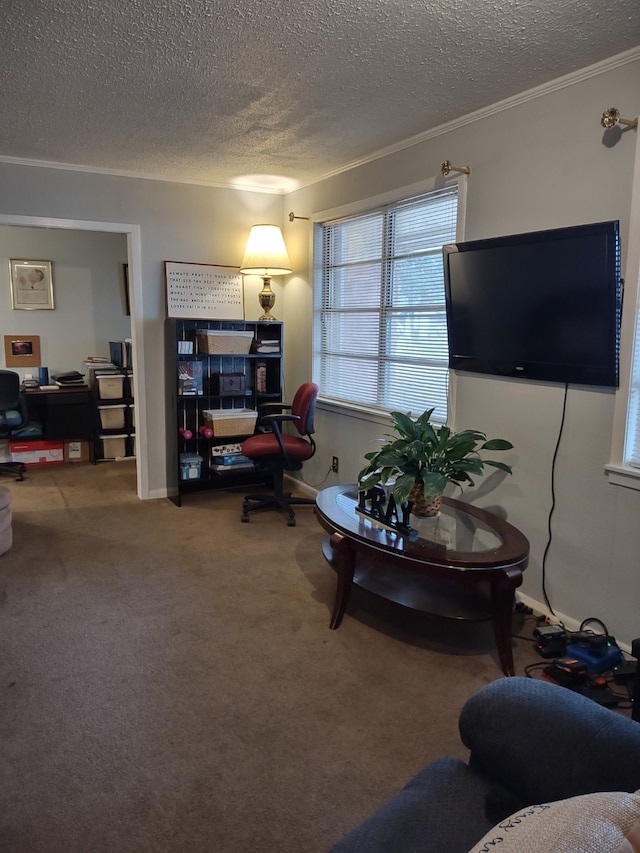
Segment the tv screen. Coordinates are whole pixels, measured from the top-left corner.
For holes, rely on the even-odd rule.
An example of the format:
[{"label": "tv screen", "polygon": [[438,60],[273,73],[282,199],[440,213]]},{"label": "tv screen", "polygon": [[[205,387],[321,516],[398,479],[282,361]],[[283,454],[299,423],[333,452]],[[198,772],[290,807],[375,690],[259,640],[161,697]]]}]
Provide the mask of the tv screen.
[{"label": "tv screen", "polygon": [[612,221],[460,243],[443,247],[444,270],[450,367],[485,374],[578,384],[617,387],[621,296],[619,222]]}]

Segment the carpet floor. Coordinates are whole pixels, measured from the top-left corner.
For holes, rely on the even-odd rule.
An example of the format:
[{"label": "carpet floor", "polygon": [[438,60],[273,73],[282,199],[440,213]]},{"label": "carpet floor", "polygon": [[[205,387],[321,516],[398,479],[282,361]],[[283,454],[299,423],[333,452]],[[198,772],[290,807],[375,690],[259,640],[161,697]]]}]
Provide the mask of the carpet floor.
[{"label": "carpet floor", "polygon": [[[7,853],[320,853],[399,790],[425,763],[446,754],[467,757],[457,735],[457,717],[464,700],[484,684],[502,676],[489,625],[462,627],[381,607],[361,593],[355,594],[339,631],[328,630],[336,577],[321,555],[322,532],[310,507],[299,507],[294,529],[277,513],[260,513],[247,524],[240,523],[241,492],[188,495],[180,509],[167,500],[139,501],[135,494],[135,465],[125,462],[30,468],[22,484],[3,478],[13,495],[13,548],[0,558],[0,757],[0,850]],[[529,641],[515,639],[516,673],[536,657]]]}]

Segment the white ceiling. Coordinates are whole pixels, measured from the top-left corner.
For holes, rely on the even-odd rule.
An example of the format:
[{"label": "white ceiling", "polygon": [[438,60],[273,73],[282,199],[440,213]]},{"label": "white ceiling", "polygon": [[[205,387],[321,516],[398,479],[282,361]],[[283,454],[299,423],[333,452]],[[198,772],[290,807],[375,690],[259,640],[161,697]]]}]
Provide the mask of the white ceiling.
[{"label": "white ceiling", "polygon": [[306,183],[478,109],[640,45],[640,3],[634,0],[185,0],[0,0],[3,21],[0,27],[0,159],[23,158],[200,183],[229,185],[244,175],[244,183],[282,188],[294,182]]}]

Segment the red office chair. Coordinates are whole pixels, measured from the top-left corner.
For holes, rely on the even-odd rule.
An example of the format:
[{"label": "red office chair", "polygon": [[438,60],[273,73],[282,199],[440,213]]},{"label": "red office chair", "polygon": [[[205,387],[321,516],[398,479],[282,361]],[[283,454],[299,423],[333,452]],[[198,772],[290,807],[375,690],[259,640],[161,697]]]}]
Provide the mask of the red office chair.
[{"label": "red office chair", "polygon": [[[309,382],[299,387],[290,406],[282,402],[265,404],[260,407],[259,426],[267,426],[273,431],[266,433],[258,433],[245,440],[242,445],[242,453],[261,467],[268,469],[273,477],[274,493],[245,495],[242,508],[242,522],[248,522],[250,513],[258,509],[280,508],[288,514],[287,526],[295,526],[295,515],[292,505],[315,505],[315,499],[292,497],[290,492],[283,492],[284,471],[301,470],[303,462],[312,457],[316,448],[313,438],[316,401],[319,389],[316,384]],[[293,424],[298,434],[289,434],[282,429],[286,422]],[[289,415],[282,410],[291,410]]]}]

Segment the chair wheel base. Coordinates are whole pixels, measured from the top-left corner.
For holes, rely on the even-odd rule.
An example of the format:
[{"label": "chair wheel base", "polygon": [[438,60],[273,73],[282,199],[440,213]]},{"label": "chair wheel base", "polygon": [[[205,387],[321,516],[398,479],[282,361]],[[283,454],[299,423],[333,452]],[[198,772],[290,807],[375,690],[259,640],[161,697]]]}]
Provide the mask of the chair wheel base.
[{"label": "chair wheel base", "polygon": [[278,509],[285,513],[287,517],[287,526],[296,527],[296,520],[295,515],[290,505],[290,502],[300,502],[301,499],[291,498],[289,493],[285,494],[281,494],[250,495],[246,496],[243,502],[242,507],[241,521],[247,523],[250,519],[250,513],[254,511]]}]

